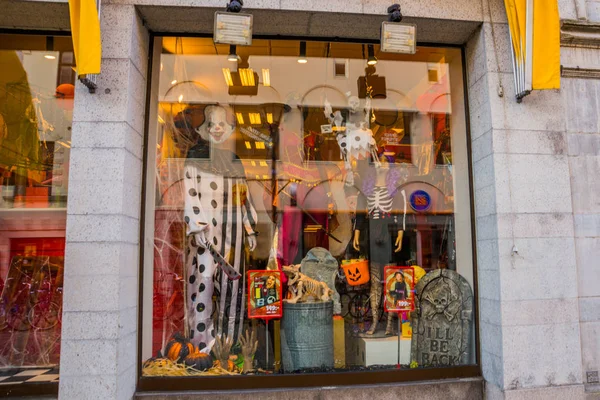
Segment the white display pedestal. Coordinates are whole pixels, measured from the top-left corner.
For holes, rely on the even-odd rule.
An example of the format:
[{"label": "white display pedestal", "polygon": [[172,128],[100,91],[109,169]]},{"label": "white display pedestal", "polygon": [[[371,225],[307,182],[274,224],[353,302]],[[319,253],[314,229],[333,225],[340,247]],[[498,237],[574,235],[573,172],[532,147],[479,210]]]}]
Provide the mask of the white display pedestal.
[{"label": "white display pedestal", "polygon": [[[396,365],[398,362],[398,336],[391,336],[390,337],[374,338],[365,338],[361,337],[356,339],[353,343],[354,348],[352,352],[353,357],[352,364],[365,366],[378,365]],[[400,340],[401,346],[400,364],[410,364],[411,339],[404,338]]]}]

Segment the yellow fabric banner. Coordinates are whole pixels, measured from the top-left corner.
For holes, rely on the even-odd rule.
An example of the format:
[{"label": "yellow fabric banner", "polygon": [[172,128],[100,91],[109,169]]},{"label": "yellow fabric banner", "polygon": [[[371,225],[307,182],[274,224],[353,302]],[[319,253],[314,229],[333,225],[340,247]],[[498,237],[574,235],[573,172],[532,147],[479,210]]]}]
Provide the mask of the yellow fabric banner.
[{"label": "yellow fabric banner", "polygon": [[560,21],[557,0],[534,0],[533,51],[533,66],[532,89],[556,89],[560,88]]},{"label": "yellow fabric banner", "polygon": [[69,0],[71,30],[78,75],[93,74],[99,74],[101,67],[101,46],[100,25],[95,0]]},{"label": "yellow fabric banner", "polygon": [[[532,89],[555,89],[560,88],[560,24],[557,0],[533,0],[533,32],[532,55]],[[526,48],[527,0],[504,0],[516,59],[520,66],[524,66],[526,61]]]},{"label": "yellow fabric banner", "polygon": [[505,6],[514,49],[517,62],[523,65],[525,61],[525,49],[526,27],[526,0],[505,0]]}]

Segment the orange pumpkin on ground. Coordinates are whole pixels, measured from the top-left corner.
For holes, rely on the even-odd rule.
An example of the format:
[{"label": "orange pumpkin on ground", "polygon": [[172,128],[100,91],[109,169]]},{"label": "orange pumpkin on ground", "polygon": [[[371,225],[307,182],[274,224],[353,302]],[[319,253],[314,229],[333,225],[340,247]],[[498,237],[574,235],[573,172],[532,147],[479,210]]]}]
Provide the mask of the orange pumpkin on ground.
[{"label": "orange pumpkin on ground", "polygon": [[166,357],[173,361],[180,363],[184,361],[187,356],[195,352],[195,347],[189,340],[185,338],[179,333],[175,333],[171,339],[170,339],[165,348],[165,353]]},{"label": "orange pumpkin on ground", "polygon": [[213,359],[211,355],[206,353],[198,352],[200,351],[195,351],[187,356],[184,361],[186,365],[200,371],[205,371],[213,366]]}]

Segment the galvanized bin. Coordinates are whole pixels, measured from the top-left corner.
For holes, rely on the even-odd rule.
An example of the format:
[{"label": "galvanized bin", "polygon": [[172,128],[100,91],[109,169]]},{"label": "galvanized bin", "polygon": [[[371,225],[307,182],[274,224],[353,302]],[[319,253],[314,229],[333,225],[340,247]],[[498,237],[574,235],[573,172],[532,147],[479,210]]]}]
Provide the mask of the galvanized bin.
[{"label": "galvanized bin", "polygon": [[333,301],[323,302],[290,304],[284,301],[283,308],[283,316],[281,324],[281,341],[282,361],[284,372],[290,372],[307,368],[333,368],[334,362],[333,331]]}]

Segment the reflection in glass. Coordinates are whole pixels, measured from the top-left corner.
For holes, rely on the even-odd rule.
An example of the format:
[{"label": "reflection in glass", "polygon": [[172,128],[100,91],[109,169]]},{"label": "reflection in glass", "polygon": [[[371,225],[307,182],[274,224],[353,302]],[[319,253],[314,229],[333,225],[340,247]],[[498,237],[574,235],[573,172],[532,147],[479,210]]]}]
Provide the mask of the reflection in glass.
[{"label": "reflection in glass", "polygon": [[[415,56],[379,53],[378,46],[369,47],[378,63],[367,66],[366,45],[342,43],[306,42],[307,63],[297,63],[299,41],[254,40],[253,46],[237,48],[238,63],[228,61],[229,48],[201,38],[164,38],[156,121],[156,180],[154,220],[153,274],[151,311],[144,318],[144,330],[151,330],[151,341],[143,342],[144,375],[220,375],[288,373],[465,365],[474,363],[470,321],[466,326],[460,362],[421,365],[413,358],[413,325],[417,310],[386,311],[383,293],[407,306],[419,304],[419,279],[432,279],[436,270],[457,271],[468,287],[473,282],[470,256],[457,261],[457,250],[470,246],[470,225],[456,222],[455,215],[468,215],[470,210],[455,203],[455,196],[468,197],[466,158],[453,161],[452,152],[466,147],[461,85],[451,84],[450,76],[461,83],[459,50],[421,47]],[[248,318],[248,314],[269,316],[267,293],[266,281],[253,282],[249,294],[247,273],[251,270],[281,271],[282,315],[274,319]],[[388,267],[403,267],[407,281],[383,287]],[[198,353],[204,354],[202,364],[195,363]],[[446,361],[460,358],[435,357]],[[464,294],[465,304],[473,299]]]},{"label": "reflection in glass", "polygon": [[5,369],[5,383],[12,383],[13,375],[21,372],[21,368],[44,367],[30,373],[32,377],[39,372],[47,375],[38,381],[57,381],[60,346],[64,255],[72,113],[74,97],[74,62],[70,38],[3,34],[0,39],[0,147],[0,368]]}]

